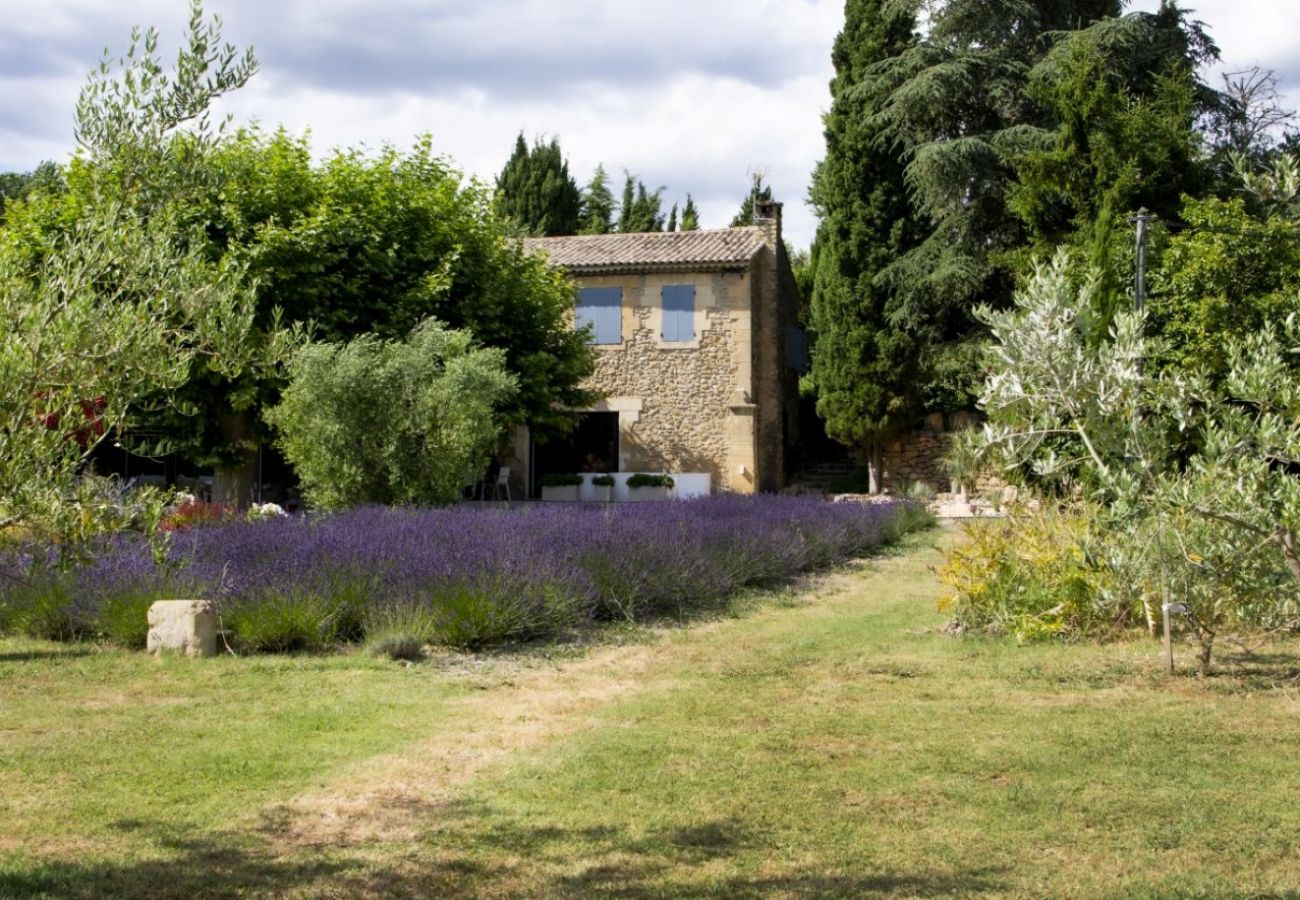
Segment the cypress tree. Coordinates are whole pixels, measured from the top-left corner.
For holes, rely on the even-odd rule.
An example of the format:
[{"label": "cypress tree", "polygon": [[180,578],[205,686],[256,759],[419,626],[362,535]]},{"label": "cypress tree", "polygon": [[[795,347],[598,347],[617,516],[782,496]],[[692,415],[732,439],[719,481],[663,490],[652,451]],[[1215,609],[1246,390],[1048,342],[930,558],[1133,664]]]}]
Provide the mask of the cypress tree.
[{"label": "cypress tree", "polygon": [[678,229],[678,205],[674,203],[669,214],[668,223],[665,230],[668,232],[676,232]]},{"label": "cypress tree", "polygon": [[532,236],[573,235],[579,231],[582,200],[577,184],[570,175],[556,138],[545,144],[537,140],[530,149],[520,132],[514,150],[497,180],[497,205],[499,213],[520,232]]},{"label": "cypress tree", "polygon": [[773,197],[771,186],[765,185],[762,173],[755,173],[752,179],[751,190],[747,193],[737,214],[730,223],[731,227],[749,226],[755,224],[755,204],[759,201],[771,201]]},{"label": "cypress tree", "polygon": [[663,186],[652,192],[647,190],[644,183],[630,174],[626,174],[618,231],[624,233],[656,232],[664,230],[665,219],[661,211]]},{"label": "cypress tree", "polygon": [[618,231],[623,234],[635,230],[631,226],[633,218],[636,214],[635,203],[635,181],[632,175],[625,171],[625,181],[622,194],[618,224]]},{"label": "cypress tree", "polygon": [[689,192],[681,215],[680,230],[685,232],[699,230],[699,224],[698,211]]},{"label": "cypress tree", "polygon": [[598,164],[591,180],[583,191],[582,200],[582,222],[579,230],[581,234],[606,234],[612,230],[616,203],[609,187],[608,176],[602,164]]},{"label": "cypress tree", "polygon": [[898,290],[882,275],[894,259],[916,246],[920,223],[910,203],[903,166],[896,150],[881,138],[880,109],[885,97],[872,68],[914,44],[914,16],[889,0],[847,0],[845,25],[833,47],[832,105],[824,120],[827,154],[814,171],[811,197],[821,219],[812,250],[813,283],[809,317],[815,339],[811,374],[817,393],[817,410],[830,436],[860,454],[868,466],[872,492],[881,490],[882,447],[894,435],[911,427],[917,415],[919,338],[926,333],[925,322],[910,321]]}]

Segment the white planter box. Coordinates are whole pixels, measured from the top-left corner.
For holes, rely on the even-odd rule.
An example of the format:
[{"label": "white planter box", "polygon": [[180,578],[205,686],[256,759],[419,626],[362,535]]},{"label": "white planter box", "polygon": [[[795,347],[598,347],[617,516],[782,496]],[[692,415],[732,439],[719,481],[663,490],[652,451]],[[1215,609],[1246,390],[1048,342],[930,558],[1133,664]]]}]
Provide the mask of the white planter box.
[{"label": "white planter box", "polygon": [[593,485],[592,488],[594,496],[595,502],[606,503],[612,502],[614,498],[614,485],[603,486],[599,485]]},{"label": "white planter box", "polygon": [[542,497],[543,501],[577,502],[579,495],[579,485],[567,485],[565,486],[543,486],[542,491]]},{"label": "white planter box", "polygon": [[664,487],[629,487],[628,491],[629,497],[629,501],[634,502],[665,500],[669,499],[670,488]]}]

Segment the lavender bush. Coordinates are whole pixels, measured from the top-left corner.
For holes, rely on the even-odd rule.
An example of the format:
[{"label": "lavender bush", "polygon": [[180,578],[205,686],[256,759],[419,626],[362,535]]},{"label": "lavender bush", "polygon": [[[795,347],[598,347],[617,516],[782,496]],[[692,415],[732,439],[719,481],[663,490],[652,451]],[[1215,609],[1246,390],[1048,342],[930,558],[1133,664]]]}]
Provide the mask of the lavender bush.
[{"label": "lavender bush", "polygon": [[101,541],[88,563],[65,570],[11,548],[0,565],[0,630],[56,638],[104,638],[130,646],[143,646],[148,604],[160,598],[205,598],[216,602],[227,641],[238,650],[283,652],[362,642],[404,651],[429,643],[465,648],[547,637],[594,619],[644,619],[724,606],[741,587],[773,583],[859,556],[926,521],[925,514],[906,504],[832,504],[812,498],[726,495],[693,501],[595,507],[545,504],[508,509],[461,507],[428,510],[369,508],[313,519],[227,522],[173,535],[164,566],[157,566],[145,540],[123,534]]}]

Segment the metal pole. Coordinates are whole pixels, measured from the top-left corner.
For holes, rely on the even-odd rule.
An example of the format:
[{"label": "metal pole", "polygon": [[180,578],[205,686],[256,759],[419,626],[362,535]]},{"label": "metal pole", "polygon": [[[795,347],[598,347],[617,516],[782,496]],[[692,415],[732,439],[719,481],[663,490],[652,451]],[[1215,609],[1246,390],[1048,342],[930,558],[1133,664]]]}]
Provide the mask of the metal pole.
[{"label": "metal pole", "polygon": [[1135,310],[1139,315],[1144,311],[1147,291],[1146,284],[1146,275],[1147,259],[1146,252],[1147,244],[1148,224],[1152,218],[1145,207],[1140,209],[1136,219],[1137,226],[1136,233],[1137,250],[1136,269]]},{"label": "metal pole", "polygon": [[1171,618],[1170,605],[1167,600],[1162,603],[1163,631],[1163,643],[1166,661],[1166,668],[1169,675],[1174,675],[1174,664],[1173,649],[1171,633]]}]

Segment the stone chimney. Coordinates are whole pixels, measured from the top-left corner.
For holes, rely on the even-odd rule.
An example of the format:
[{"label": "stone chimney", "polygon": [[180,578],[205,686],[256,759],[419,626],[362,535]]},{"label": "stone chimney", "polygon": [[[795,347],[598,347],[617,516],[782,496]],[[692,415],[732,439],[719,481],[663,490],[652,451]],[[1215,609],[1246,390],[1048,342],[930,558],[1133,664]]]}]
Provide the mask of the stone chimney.
[{"label": "stone chimney", "polygon": [[755,224],[764,228],[771,246],[775,249],[781,247],[782,235],[782,217],[783,203],[773,200],[756,200],[754,207]]}]

